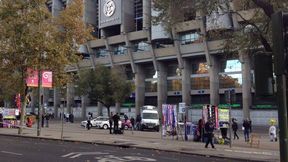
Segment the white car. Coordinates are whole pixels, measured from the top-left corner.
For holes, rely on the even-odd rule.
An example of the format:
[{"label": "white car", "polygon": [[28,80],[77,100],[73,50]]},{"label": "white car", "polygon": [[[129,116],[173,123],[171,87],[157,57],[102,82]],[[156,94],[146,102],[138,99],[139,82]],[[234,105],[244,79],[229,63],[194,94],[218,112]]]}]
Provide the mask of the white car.
[{"label": "white car", "polygon": [[[103,116],[99,116],[95,118],[90,120],[92,125],[92,127],[102,128],[104,129],[108,129],[109,127],[109,117]],[[87,123],[87,120],[81,122],[81,126],[86,127]],[[122,123],[123,122],[119,121],[119,128],[121,128]],[[113,124],[112,122],[112,126],[113,128]]]}]

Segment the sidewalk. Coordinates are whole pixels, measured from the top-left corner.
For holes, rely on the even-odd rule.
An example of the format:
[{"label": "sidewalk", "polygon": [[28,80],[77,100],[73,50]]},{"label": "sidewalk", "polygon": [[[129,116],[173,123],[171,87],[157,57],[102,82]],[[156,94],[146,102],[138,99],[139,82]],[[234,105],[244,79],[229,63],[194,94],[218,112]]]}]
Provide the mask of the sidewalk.
[{"label": "sidewalk", "polygon": [[[158,132],[152,132],[130,131],[132,130],[125,131],[124,135],[110,135],[108,130],[96,129],[86,130],[85,128],[81,127],[79,122],[75,123],[64,123],[64,127],[63,140],[68,141],[74,141],[98,144],[115,145],[123,147],[133,147],[159,150],[177,152],[198,155],[224,157],[234,159],[241,159],[249,161],[274,162],[280,161],[279,152],[279,142],[270,142],[267,134],[267,130],[254,130],[260,137],[260,143],[259,148],[251,148],[249,143],[244,142],[242,131],[239,130],[240,140],[232,140],[232,148],[227,145],[215,145],[216,149],[208,148],[204,148],[204,143],[189,141],[183,141],[181,137],[177,140],[170,137],[161,138],[160,133]],[[41,137],[37,137],[36,125],[33,125],[33,128],[25,128],[21,137],[30,137],[60,140],[61,138],[61,121],[51,121],[49,127],[50,128],[41,128]],[[0,128],[0,135],[9,135],[18,136],[18,129],[8,128]]]}]

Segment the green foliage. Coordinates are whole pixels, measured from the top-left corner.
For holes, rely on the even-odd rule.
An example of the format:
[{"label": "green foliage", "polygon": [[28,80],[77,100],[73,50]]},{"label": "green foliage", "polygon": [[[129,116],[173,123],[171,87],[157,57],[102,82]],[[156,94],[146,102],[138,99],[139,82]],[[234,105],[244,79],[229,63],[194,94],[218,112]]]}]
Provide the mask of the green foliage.
[{"label": "green foliage", "polygon": [[[202,18],[202,16],[209,15],[213,12],[220,9],[225,12],[230,13],[232,10],[232,6],[237,6],[237,8],[234,8],[233,12],[241,23],[239,27],[231,33],[229,38],[224,38],[227,39],[225,45],[225,49],[229,51],[233,51],[241,49],[249,49],[252,51],[261,47],[267,52],[272,52],[271,29],[271,15],[278,11],[288,11],[288,1],[286,0],[218,0],[182,0],[153,0],[154,4],[154,8],[159,14],[153,18],[156,24],[160,22],[165,25],[166,29],[170,32],[177,23],[185,21],[184,16],[186,12],[194,13],[198,18]],[[251,19],[247,20],[243,14],[242,10],[249,10],[253,15]],[[216,30],[212,33],[209,33],[210,38],[211,37],[223,34],[223,30]]]},{"label": "green foliage", "polygon": [[120,67],[116,67],[111,69],[107,67],[100,65],[99,65],[93,70],[81,70],[79,71],[79,75],[76,82],[74,83],[78,86],[76,86],[76,93],[79,95],[88,95],[88,97],[92,100],[101,102],[104,106],[108,108],[108,109],[117,102],[123,102],[125,98],[129,96],[130,95],[132,90],[131,85],[127,80],[127,76],[126,76],[124,71],[125,70]]},{"label": "green foliage", "polygon": [[23,96],[26,88],[25,81],[27,76],[26,72],[28,67],[35,70],[42,69],[53,71],[53,85],[64,85],[70,77],[65,70],[66,66],[72,65],[78,62],[81,58],[76,54],[80,44],[84,43],[91,38],[91,27],[86,27],[82,19],[83,11],[83,0],[75,0],[66,7],[65,12],[62,12],[59,18],[53,18],[46,5],[46,0],[1,0],[0,3],[0,61],[0,90],[2,98],[7,98],[20,92]]}]

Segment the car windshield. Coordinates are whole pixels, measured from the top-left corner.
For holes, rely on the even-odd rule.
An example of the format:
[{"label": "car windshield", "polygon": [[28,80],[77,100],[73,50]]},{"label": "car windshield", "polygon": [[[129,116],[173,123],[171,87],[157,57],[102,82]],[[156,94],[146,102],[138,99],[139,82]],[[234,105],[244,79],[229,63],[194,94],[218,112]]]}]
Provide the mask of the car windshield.
[{"label": "car windshield", "polygon": [[154,113],[143,113],[143,119],[158,119],[158,114]]}]

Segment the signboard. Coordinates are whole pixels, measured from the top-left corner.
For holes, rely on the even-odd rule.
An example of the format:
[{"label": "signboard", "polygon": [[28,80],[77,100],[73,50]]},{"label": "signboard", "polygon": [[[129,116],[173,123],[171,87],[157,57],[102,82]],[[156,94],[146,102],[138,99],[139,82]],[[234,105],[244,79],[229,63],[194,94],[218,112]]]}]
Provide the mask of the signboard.
[{"label": "signboard", "polygon": [[179,103],[179,113],[182,114],[186,112],[186,108],[185,103]]},{"label": "signboard", "polygon": [[121,24],[121,18],[122,4],[122,0],[100,0],[99,5],[99,23],[99,27],[100,29],[105,27],[117,25]]},{"label": "signboard", "polygon": [[223,121],[224,122],[229,122],[229,109],[218,109],[218,112],[219,122]]},{"label": "signboard", "polygon": [[[26,81],[27,86],[30,87],[38,87],[38,71],[36,70],[28,69],[27,71],[28,75]],[[48,88],[52,88],[52,71],[42,71],[42,87]]]}]

